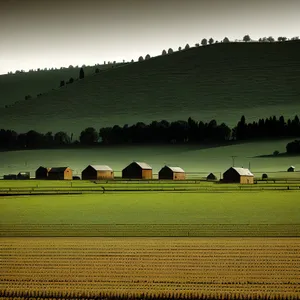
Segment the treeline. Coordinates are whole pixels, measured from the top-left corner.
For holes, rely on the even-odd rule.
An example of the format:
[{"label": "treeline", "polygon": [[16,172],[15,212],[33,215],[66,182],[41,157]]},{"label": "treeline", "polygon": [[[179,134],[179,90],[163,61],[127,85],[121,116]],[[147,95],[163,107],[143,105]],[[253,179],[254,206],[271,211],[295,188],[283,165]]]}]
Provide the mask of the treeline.
[{"label": "treeline", "polygon": [[[113,145],[136,144],[164,144],[197,143],[202,144],[216,142],[220,142],[225,143],[229,141],[237,141],[272,138],[296,137],[300,136],[300,122],[297,115],[292,119],[285,120],[283,116],[278,118],[275,116],[247,124],[244,115],[233,129],[224,123],[218,124],[215,119],[207,123],[200,121],[198,122],[190,118],[186,121],[182,120],[171,122],[165,120],[159,121],[154,121],[149,124],[139,122],[131,126],[125,125],[122,127],[118,125],[111,127],[104,127],[97,131],[94,127],[89,127],[82,131],[78,140],[73,140],[73,134],[70,135],[64,131],[60,131],[54,134],[50,132],[43,134],[33,130],[19,134],[13,130],[0,129],[0,147],[3,149],[30,149],[60,147],[71,145]],[[287,145],[287,152],[292,153],[300,153],[300,142],[296,141]]]}]

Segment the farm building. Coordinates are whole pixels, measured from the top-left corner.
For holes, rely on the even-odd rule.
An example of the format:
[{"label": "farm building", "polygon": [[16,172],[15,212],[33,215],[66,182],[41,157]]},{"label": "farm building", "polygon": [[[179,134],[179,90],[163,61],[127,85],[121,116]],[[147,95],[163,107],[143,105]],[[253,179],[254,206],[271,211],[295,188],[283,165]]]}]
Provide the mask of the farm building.
[{"label": "farm building", "polygon": [[19,172],[17,176],[17,179],[30,179],[30,172]]},{"label": "farm building", "polygon": [[112,169],[108,166],[104,165],[89,165],[89,166],[85,168],[82,172],[82,180],[93,180],[110,179],[114,179],[114,173]]},{"label": "farm building", "polygon": [[161,179],[180,180],[184,180],[185,178],[185,172],[182,168],[178,167],[165,166],[159,171],[158,176],[158,178]]},{"label": "farm building", "polygon": [[294,166],[290,166],[287,171],[288,172],[294,172],[295,171],[295,167]]},{"label": "farm building", "polygon": [[254,182],[254,176],[250,171],[249,169],[243,168],[232,167],[227,170],[227,171],[223,173],[223,182],[234,183],[249,184],[253,184]]},{"label": "farm building", "polygon": [[208,180],[217,180],[217,177],[212,173],[211,173],[205,178]]},{"label": "farm building", "polygon": [[72,170],[68,167],[54,167],[53,169],[52,167],[48,173],[48,179],[51,180],[72,180]]},{"label": "farm building", "polygon": [[46,179],[48,178],[48,174],[50,170],[50,168],[46,168],[46,167],[41,166],[36,170],[35,174],[35,178],[38,179]]},{"label": "farm building", "polygon": [[147,164],[148,163],[140,162],[132,162],[132,163],[122,170],[122,178],[133,179],[152,179],[152,167]]}]

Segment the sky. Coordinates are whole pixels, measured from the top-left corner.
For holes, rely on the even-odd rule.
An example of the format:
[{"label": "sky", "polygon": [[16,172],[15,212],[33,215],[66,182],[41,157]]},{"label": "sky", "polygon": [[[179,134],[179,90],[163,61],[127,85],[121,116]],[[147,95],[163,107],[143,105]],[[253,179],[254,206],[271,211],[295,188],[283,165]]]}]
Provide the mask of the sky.
[{"label": "sky", "polygon": [[291,37],[300,35],[300,0],[150,0],[42,0],[0,0],[0,74],[4,74],[10,71],[68,66],[101,64],[105,61],[129,61],[148,54],[152,56],[160,55],[163,49],[184,47],[187,43],[191,46],[201,42],[202,38],[213,38],[220,41],[226,36],[231,40],[242,39],[245,34],[249,34],[252,39],[267,36],[277,37],[282,36]]}]

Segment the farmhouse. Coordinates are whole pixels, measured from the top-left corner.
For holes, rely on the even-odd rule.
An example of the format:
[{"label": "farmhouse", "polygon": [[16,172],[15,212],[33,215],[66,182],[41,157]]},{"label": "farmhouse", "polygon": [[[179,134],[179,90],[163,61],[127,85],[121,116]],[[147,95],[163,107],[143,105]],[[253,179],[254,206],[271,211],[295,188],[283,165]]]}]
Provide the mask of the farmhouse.
[{"label": "farmhouse", "polygon": [[35,178],[38,179],[46,179],[48,178],[48,174],[50,170],[50,168],[46,168],[46,167],[41,166],[36,170],[35,174]]},{"label": "farmhouse", "polygon": [[208,180],[217,180],[217,177],[212,173],[211,173],[205,178]]},{"label": "farmhouse", "polygon": [[288,172],[294,172],[295,171],[295,167],[294,166],[290,166],[287,171]]},{"label": "farmhouse", "polygon": [[152,167],[147,164],[148,163],[140,162],[132,162],[132,163],[122,170],[122,178],[133,179],[152,179]]},{"label": "farmhouse", "polygon": [[93,180],[110,179],[114,179],[114,173],[112,169],[109,166],[105,165],[88,165],[82,172],[82,180]]},{"label": "farmhouse", "polygon": [[184,180],[186,176],[185,177],[185,172],[182,168],[178,167],[165,166],[159,171],[158,176],[158,178],[161,179],[180,180]]},{"label": "farmhouse", "polygon": [[223,182],[234,183],[249,184],[253,184],[254,182],[254,176],[250,171],[249,169],[243,168],[232,167],[227,170],[227,171],[223,173]]},{"label": "farmhouse", "polygon": [[72,180],[72,170],[68,167],[54,167],[53,169],[52,167],[48,173],[48,179],[51,180]]}]

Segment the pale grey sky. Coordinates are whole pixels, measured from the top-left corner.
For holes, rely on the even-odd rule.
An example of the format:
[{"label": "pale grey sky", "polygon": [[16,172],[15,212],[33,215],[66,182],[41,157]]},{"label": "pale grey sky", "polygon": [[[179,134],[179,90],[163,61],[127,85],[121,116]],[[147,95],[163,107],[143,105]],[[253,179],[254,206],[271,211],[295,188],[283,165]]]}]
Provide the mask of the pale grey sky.
[{"label": "pale grey sky", "polygon": [[274,0],[194,0],[87,0],[60,1],[42,0],[0,0],[0,75],[11,71],[73,65],[92,65],[106,61],[137,60],[140,55],[145,56],[148,52],[151,56],[160,55],[163,49],[183,47],[188,43],[192,46],[196,43],[200,43],[201,39],[212,37],[216,40],[220,40],[227,36],[230,40],[241,39],[247,33],[254,39],[265,36],[284,36],[291,37],[300,35],[299,0],[288,0],[284,1]]}]

